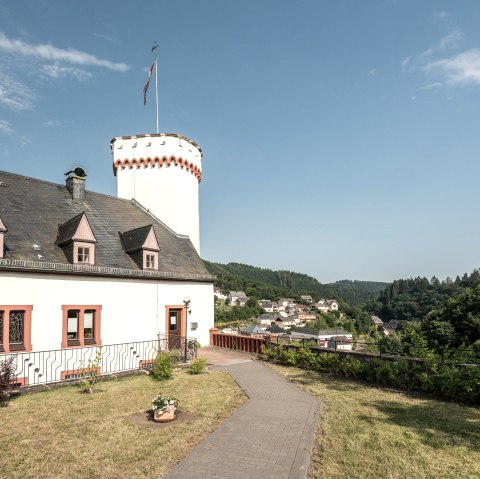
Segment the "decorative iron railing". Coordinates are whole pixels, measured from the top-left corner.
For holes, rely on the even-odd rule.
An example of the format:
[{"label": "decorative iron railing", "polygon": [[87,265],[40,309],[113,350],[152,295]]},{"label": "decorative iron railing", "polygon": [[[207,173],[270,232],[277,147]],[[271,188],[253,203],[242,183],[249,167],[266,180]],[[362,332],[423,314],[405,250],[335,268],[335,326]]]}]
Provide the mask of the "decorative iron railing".
[{"label": "decorative iron railing", "polygon": [[88,369],[89,362],[94,360],[100,347],[101,349],[101,358],[98,368],[100,376],[142,369],[150,369],[156,356],[159,351],[171,351],[175,361],[180,362],[195,358],[197,351],[197,344],[195,338],[175,337],[159,334],[157,339],[148,341],[137,341],[125,343],[42,351],[36,351],[0,354],[0,361],[13,357],[16,377],[15,385],[21,387],[55,383],[77,379]]}]

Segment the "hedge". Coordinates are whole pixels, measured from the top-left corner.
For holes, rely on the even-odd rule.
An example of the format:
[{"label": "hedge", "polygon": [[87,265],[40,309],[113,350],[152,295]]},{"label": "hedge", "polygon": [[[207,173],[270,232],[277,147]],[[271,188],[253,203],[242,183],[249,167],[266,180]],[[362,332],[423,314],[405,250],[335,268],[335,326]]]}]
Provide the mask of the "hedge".
[{"label": "hedge", "polygon": [[400,358],[396,360],[377,358],[360,358],[342,354],[334,354],[314,353],[309,348],[287,349],[278,346],[274,346],[270,349],[263,350],[267,359],[283,364],[321,373],[327,373],[346,378],[356,379],[381,386],[417,391],[438,397],[474,405],[480,405],[480,367],[472,366],[456,366],[442,364],[433,360],[415,362]]}]

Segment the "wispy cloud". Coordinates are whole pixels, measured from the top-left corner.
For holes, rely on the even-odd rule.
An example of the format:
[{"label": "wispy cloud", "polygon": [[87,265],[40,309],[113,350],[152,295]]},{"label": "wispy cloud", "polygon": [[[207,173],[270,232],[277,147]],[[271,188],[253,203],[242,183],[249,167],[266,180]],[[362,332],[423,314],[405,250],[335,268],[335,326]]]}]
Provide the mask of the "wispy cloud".
[{"label": "wispy cloud", "polygon": [[61,126],[61,122],[57,120],[49,120],[44,123],[44,125],[48,128],[57,128]]},{"label": "wispy cloud", "polygon": [[373,68],[374,69],[371,69],[368,71],[368,75],[371,76],[375,76],[377,72],[377,70]]},{"label": "wispy cloud", "polygon": [[66,66],[62,66],[58,64],[46,64],[40,66],[40,71],[47,76],[54,79],[70,77],[74,78],[79,81],[86,81],[92,78],[93,74],[85,70],[76,67]]},{"label": "wispy cloud", "polygon": [[465,36],[460,30],[457,29],[452,31],[440,39],[437,44],[426,49],[421,53],[408,56],[402,62],[401,66],[403,71],[414,70],[418,68],[422,68],[426,63],[430,62],[435,55],[440,55],[448,51],[458,47],[464,42]]},{"label": "wispy cloud", "polygon": [[432,61],[424,65],[423,69],[426,73],[433,74],[439,74],[445,77],[445,78],[448,83],[453,85],[458,84],[473,83],[480,84],[480,49],[471,49],[471,50],[455,55],[449,58]]},{"label": "wispy cloud", "polygon": [[453,17],[449,14],[445,12],[440,12],[434,15],[434,21],[439,25],[447,29],[448,33],[441,38],[435,45],[431,46],[419,54],[409,56],[403,60],[401,66],[403,71],[410,73],[419,72],[432,78],[433,82],[419,88],[421,90],[431,90],[439,88],[445,85],[457,85],[471,83],[480,84],[480,49],[474,48],[458,53],[452,55],[452,50],[458,49],[464,44],[466,39],[464,34],[454,23]]},{"label": "wispy cloud", "polygon": [[126,64],[103,59],[86,52],[71,48],[59,48],[50,44],[33,42],[10,38],[0,31],[0,105],[16,111],[33,109],[36,99],[36,92],[26,84],[33,71],[37,72],[34,79],[42,81],[56,81],[67,78],[82,82],[90,80],[94,74],[93,69],[100,68],[115,72],[126,72],[131,67]]},{"label": "wispy cloud", "polygon": [[0,119],[0,133],[8,135],[10,135],[13,133],[13,129],[11,127],[10,123],[5,120]]},{"label": "wispy cloud", "polygon": [[54,62],[65,62],[73,65],[102,67],[117,72],[126,72],[130,67],[124,63],[117,63],[99,58],[94,55],[74,49],[61,49],[49,44],[33,44],[7,38],[3,32],[0,32],[0,50],[18,55],[29,57],[33,57],[39,60]]},{"label": "wispy cloud", "polygon": [[32,108],[36,99],[35,93],[25,85],[19,82],[14,78],[6,73],[0,72],[0,105],[4,105],[10,109],[19,111],[24,110],[28,110]]},{"label": "wispy cloud", "polygon": [[430,90],[434,89],[439,88],[444,84],[440,82],[434,82],[423,86],[418,89],[421,90]]},{"label": "wispy cloud", "polygon": [[19,143],[21,148],[24,148],[30,144],[31,142],[30,138],[29,138],[25,135],[23,135],[19,137]]},{"label": "wispy cloud", "polygon": [[93,33],[93,37],[94,36],[98,38],[114,44],[118,43],[118,40],[110,36],[105,34]]}]

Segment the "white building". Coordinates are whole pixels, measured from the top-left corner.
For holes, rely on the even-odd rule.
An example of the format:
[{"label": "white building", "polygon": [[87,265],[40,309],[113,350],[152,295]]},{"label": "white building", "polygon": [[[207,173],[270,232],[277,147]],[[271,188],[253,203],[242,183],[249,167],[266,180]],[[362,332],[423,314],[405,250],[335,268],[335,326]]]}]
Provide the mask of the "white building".
[{"label": "white building", "polygon": [[326,313],[332,311],[338,311],[339,307],[339,305],[337,301],[333,300],[326,300],[322,299],[317,303],[315,305],[316,309],[322,313]]},{"label": "white building", "polygon": [[225,301],[227,298],[227,296],[221,292],[220,288],[214,288],[214,295],[217,299],[217,300],[221,301]]},{"label": "white building", "polygon": [[306,328],[300,332],[296,331],[291,333],[292,339],[298,339],[313,340],[317,342],[319,346],[340,350],[352,350],[353,335],[345,330],[340,329],[315,330]]},{"label": "white building", "polygon": [[231,291],[228,296],[227,298],[229,302],[229,304],[235,306],[244,307],[248,301],[248,297],[246,295],[243,291]]},{"label": "white building", "polygon": [[[213,277],[208,272],[199,256],[198,185],[201,178],[201,150],[194,142],[178,135],[157,134],[114,138],[111,143],[114,169],[117,174],[118,198],[85,190],[86,176],[81,167],[69,172],[65,186],[0,171],[0,360],[12,353],[17,359],[17,373],[21,384],[51,382],[78,374],[79,356],[85,364],[100,344],[105,349],[100,372],[137,368],[152,360],[153,351],[160,343],[153,342],[162,336],[162,347],[179,347],[186,337],[197,339],[201,344],[209,344],[209,330],[213,325]],[[109,345],[122,343],[125,350],[118,362],[110,353]],[[59,354],[35,352],[60,350]]]}]

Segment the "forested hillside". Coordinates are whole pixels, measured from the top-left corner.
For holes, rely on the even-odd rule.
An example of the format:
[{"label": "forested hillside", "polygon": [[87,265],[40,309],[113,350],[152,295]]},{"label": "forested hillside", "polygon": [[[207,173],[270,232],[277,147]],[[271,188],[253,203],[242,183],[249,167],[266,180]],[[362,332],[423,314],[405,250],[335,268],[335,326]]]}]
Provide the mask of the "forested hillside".
[{"label": "forested hillside", "polygon": [[461,279],[458,275],[455,280],[448,278],[441,282],[435,277],[430,279],[420,277],[407,279],[396,280],[385,288],[380,294],[377,301],[370,302],[365,306],[368,311],[381,317],[383,321],[398,320],[422,320],[429,312],[443,307],[449,298],[453,298],[464,292],[466,288],[473,288],[480,283],[480,270],[475,270],[469,275],[465,274]]},{"label": "forested hillside", "polygon": [[286,271],[277,271],[236,263],[223,264],[203,261],[211,274],[215,274],[218,278],[214,285],[225,291],[242,290],[249,296],[253,296],[259,299],[277,299],[281,297],[288,297],[297,298],[301,295],[311,295],[314,299],[327,298],[335,299],[354,305],[358,305],[374,299],[378,296],[378,293],[384,290],[388,283],[344,280],[329,284],[323,284],[314,278],[305,274]]}]

